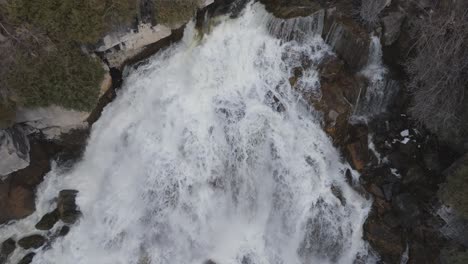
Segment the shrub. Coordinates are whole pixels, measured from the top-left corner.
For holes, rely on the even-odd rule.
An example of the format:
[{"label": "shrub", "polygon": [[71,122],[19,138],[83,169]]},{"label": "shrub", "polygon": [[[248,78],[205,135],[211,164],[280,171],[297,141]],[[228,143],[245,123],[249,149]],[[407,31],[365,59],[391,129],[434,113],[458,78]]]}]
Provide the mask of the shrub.
[{"label": "shrub", "polygon": [[95,43],[104,33],[104,32],[117,23],[128,23],[136,14],[136,0],[33,0],[10,0],[8,7],[10,16],[14,17],[18,22],[27,22],[46,31],[48,35],[56,40],[75,41],[81,43]]},{"label": "shrub", "polygon": [[412,36],[418,36],[414,47],[416,55],[408,60],[405,64],[409,76],[408,89],[413,93],[413,102],[409,113],[433,132],[445,139],[459,135],[463,124],[462,119],[463,106],[468,83],[468,10],[466,2],[464,8],[453,8],[447,11],[429,15],[412,23]]},{"label": "shrub", "polygon": [[468,165],[465,165],[447,177],[447,181],[440,189],[438,194],[441,200],[446,204],[454,208],[458,212],[465,218],[468,219],[468,192],[465,190],[468,190]]},{"label": "shrub", "polygon": [[190,20],[200,4],[200,0],[154,0],[155,16],[156,22],[162,24],[171,26],[186,22]]},{"label": "shrub", "polygon": [[104,71],[99,61],[81,53],[79,49],[67,45],[63,45],[52,51],[35,56],[18,52],[17,57],[17,62],[8,74],[7,80],[7,84],[18,99],[18,104],[30,107],[43,107],[55,104],[60,105],[66,108],[80,110],[90,110],[96,105],[99,93],[99,87]]}]

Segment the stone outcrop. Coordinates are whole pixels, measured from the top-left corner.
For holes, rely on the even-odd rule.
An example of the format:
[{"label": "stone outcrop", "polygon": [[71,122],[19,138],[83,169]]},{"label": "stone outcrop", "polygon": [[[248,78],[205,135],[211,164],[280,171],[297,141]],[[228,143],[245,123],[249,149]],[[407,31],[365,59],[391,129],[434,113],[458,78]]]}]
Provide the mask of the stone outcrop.
[{"label": "stone outcrop", "polygon": [[15,251],[16,247],[16,242],[11,238],[10,238],[2,242],[0,249],[0,264],[5,264],[7,261],[9,256]]},{"label": "stone outcrop", "polygon": [[30,147],[29,142],[23,129],[19,125],[11,128],[3,130],[0,130],[0,178],[13,172],[24,168],[28,166],[30,160],[29,155]]},{"label": "stone outcrop", "polygon": [[60,216],[58,211],[57,209],[53,211],[44,215],[40,220],[35,226],[36,229],[41,230],[50,230],[59,220]]},{"label": "stone outcrop", "polygon": [[401,28],[405,18],[405,14],[401,12],[390,12],[389,14],[382,18],[383,32],[383,41],[384,45],[392,45],[399,37],[401,32]]}]

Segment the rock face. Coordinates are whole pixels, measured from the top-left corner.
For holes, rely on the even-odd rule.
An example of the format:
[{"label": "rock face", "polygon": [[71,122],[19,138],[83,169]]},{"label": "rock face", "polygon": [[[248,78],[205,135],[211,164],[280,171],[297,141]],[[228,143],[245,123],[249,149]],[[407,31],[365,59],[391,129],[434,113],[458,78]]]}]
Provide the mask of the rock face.
[{"label": "rock face", "polygon": [[27,167],[29,164],[29,155],[30,147],[29,142],[22,128],[16,125],[15,127],[3,130],[0,130],[0,177],[6,175],[23,168]]},{"label": "rock face", "polygon": [[35,210],[34,197],[34,193],[29,189],[23,186],[13,186],[13,187],[8,184],[0,183],[0,223],[4,223],[11,220],[16,219],[20,219],[25,217],[31,214]]},{"label": "rock face", "polygon": [[78,192],[79,191],[73,190],[62,190],[59,194],[57,207],[60,218],[64,223],[71,224],[75,223],[78,218],[79,218],[80,214],[80,213],[76,204],[75,199]]}]

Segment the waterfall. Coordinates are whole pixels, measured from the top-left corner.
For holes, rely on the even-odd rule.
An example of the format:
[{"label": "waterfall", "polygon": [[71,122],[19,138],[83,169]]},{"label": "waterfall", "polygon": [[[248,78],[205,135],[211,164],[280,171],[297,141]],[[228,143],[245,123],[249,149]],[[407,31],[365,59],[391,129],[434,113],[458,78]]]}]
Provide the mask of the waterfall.
[{"label": "waterfall", "polygon": [[[151,58],[148,63],[130,71],[115,101],[105,108],[99,121],[94,124],[87,148],[81,160],[71,169],[54,168],[38,188],[36,214],[0,229],[1,238],[21,234],[41,233],[32,229],[40,216],[54,208],[56,196],[61,189],[78,189],[77,201],[83,215],[65,237],[56,239],[48,249],[38,250],[32,263],[63,264],[201,264],[205,263],[236,264],[374,263],[368,245],[363,239],[363,226],[372,202],[363,198],[346,182],[345,173],[350,167],[342,159],[321,127],[320,122],[291,87],[289,79],[300,58],[306,57],[315,65],[328,47],[317,34],[289,34],[299,29],[312,30],[305,18],[292,23],[273,22],[260,3],[251,4],[235,19],[225,18],[208,33],[199,38],[192,23],[187,26],[183,40]],[[318,74],[308,74],[303,76],[309,84],[319,83]],[[27,252],[23,250],[16,250],[10,261],[15,264]]]},{"label": "waterfall", "polygon": [[382,50],[380,38],[376,36],[371,36],[368,60],[367,66],[360,73],[367,79],[368,83],[365,91],[361,91],[359,98],[356,104],[353,118],[359,120],[366,120],[366,119],[384,112],[387,110],[389,102],[391,102],[393,97],[395,96],[399,89],[397,81],[393,80],[389,77],[387,68],[384,65],[382,61]]}]

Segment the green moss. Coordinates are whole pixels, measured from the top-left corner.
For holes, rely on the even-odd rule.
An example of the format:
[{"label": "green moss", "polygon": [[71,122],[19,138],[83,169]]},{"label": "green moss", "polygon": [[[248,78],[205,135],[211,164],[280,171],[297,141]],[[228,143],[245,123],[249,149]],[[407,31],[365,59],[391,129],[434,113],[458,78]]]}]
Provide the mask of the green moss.
[{"label": "green moss", "polygon": [[15,112],[14,107],[10,104],[8,104],[0,103],[0,129],[2,129],[10,127],[14,122],[15,116]]},{"label": "green moss", "polygon": [[49,36],[57,40],[64,41],[75,41],[81,43],[94,43],[108,30],[113,26],[120,23],[126,23],[130,22],[132,18],[136,16],[136,6],[137,0],[33,0],[10,0],[8,6],[9,15],[21,23],[27,22],[47,32]]},{"label": "green moss", "polygon": [[443,202],[452,207],[456,210],[464,217],[468,219],[468,164],[466,164],[453,173],[447,177],[447,183],[445,183],[439,191],[439,196]]},{"label": "green moss", "polygon": [[57,49],[46,54],[42,54],[39,56],[31,56],[23,54],[18,54],[17,62],[8,75],[7,82],[8,86],[12,89],[18,99],[18,104],[30,107],[43,107],[55,104],[71,109],[82,110],[91,110],[97,103],[99,92],[99,87],[104,71],[98,60],[82,54],[78,49],[66,45],[62,45]]},{"label": "green moss", "polygon": [[444,264],[464,264],[468,263],[468,252],[458,251],[454,250],[444,249],[442,252],[443,261],[441,262]]},{"label": "green moss", "polygon": [[162,24],[171,26],[176,25],[179,23],[184,23],[188,21],[192,18],[200,4],[200,0],[155,0],[154,7],[155,5],[155,14],[156,22]]}]

